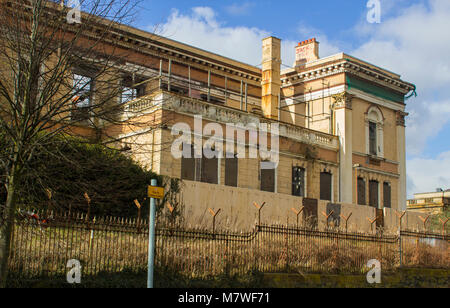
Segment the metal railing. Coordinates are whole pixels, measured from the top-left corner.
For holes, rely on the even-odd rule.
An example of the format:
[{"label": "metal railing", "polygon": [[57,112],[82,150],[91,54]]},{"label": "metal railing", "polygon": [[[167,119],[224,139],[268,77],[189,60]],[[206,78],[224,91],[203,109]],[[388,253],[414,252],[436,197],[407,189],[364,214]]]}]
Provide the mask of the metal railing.
[{"label": "metal railing", "polygon": [[[155,262],[157,268],[182,274],[194,278],[210,277],[225,274],[231,275],[248,273],[249,271],[272,272],[335,272],[346,273],[365,272],[368,260],[375,259],[380,261],[383,269],[393,269],[401,265],[414,266],[450,268],[449,249],[450,236],[402,231],[399,236],[371,235],[333,231],[320,231],[313,229],[285,226],[256,225],[252,232],[247,233],[225,232],[215,232],[203,229],[188,229],[159,221],[156,230],[156,245]],[[87,215],[64,213],[60,214],[52,213],[48,215],[42,214],[33,216],[22,216],[17,222],[14,229],[13,246],[9,266],[10,274],[17,279],[25,279],[47,277],[64,277],[67,271],[66,267],[68,260],[75,259],[81,262],[83,275],[95,275],[102,272],[116,273],[125,270],[139,272],[147,269],[148,222],[144,220],[109,217],[87,219]]]},{"label": "metal railing", "polygon": [[[206,118],[213,117],[213,120],[218,119],[234,123],[245,123],[249,121],[249,117],[253,117],[253,121],[259,122],[261,116],[227,106],[224,101],[228,98],[233,96],[224,89],[214,89],[211,93],[216,94],[215,98],[211,96],[206,96],[205,87],[201,92],[200,88],[197,96],[187,94],[192,93],[193,89],[187,89],[184,82],[171,81],[172,86],[168,87],[168,77],[162,76],[151,81],[154,83],[151,90],[145,95],[130,101],[124,104],[124,115],[128,117],[138,116],[148,112],[152,112],[156,108],[165,108],[197,115],[201,115]],[[335,136],[296,125],[283,122],[273,121],[269,123],[279,123],[280,136],[290,138],[297,141],[329,147],[334,149],[338,149],[338,138]],[[165,93],[164,97],[156,94]],[[252,104],[258,104],[252,100]]]}]

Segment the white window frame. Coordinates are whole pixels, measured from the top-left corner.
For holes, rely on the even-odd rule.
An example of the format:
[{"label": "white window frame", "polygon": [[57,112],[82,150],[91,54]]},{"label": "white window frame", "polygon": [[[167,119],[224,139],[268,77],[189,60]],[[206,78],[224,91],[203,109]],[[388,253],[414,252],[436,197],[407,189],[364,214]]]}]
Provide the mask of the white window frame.
[{"label": "white window frame", "polygon": [[370,152],[370,132],[369,127],[371,122],[376,124],[376,148],[377,152],[376,156],[380,158],[384,158],[384,120],[383,116],[381,112],[378,107],[371,106],[366,114],[365,122],[366,126],[366,155],[372,155]]}]

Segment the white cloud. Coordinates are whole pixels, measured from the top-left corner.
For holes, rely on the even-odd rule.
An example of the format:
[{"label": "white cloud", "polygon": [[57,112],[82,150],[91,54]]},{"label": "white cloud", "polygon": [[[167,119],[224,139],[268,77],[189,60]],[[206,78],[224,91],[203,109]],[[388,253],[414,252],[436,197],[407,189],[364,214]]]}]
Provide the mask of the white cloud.
[{"label": "white cloud", "polygon": [[436,188],[441,188],[445,189],[450,188],[450,176],[449,172],[450,168],[450,151],[440,154],[436,159],[416,158],[407,161],[408,194],[408,198],[413,198],[412,193],[425,192],[432,192],[436,190]]},{"label": "white cloud", "polygon": [[230,15],[238,16],[247,15],[250,11],[251,8],[254,7],[255,4],[252,2],[244,2],[240,4],[235,3],[224,8]]},{"label": "white cloud", "polygon": [[399,16],[387,19],[380,24],[371,26],[372,32],[367,42],[353,52],[357,56],[362,57],[380,66],[389,68],[396,72],[401,72],[404,78],[411,80],[428,90],[433,89],[438,89],[450,83],[450,31],[446,31],[450,28],[450,0],[430,0],[430,9],[423,5],[416,5],[403,9]]},{"label": "white cloud", "polygon": [[[256,66],[260,65],[262,54],[262,39],[272,34],[268,31],[254,27],[230,27],[219,21],[216,13],[211,7],[196,7],[192,9],[190,14],[184,15],[177,10],[173,10],[166,23],[160,24],[158,34],[200,48],[237,60]],[[339,52],[338,48],[330,42],[326,35],[315,29],[304,27],[298,27],[298,33],[300,40],[316,37],[320,43],[320,54],[322,58]],[[282,39],[282,59],[283,65],[291,67],[295,60],[295,47],[299,41],[286,40]],[[241,5],[234,4],[226,8],[231,13],[237,13],[242,10],[249,8],[254,4],[246,2]]]},{"label": "white cloud", "polygon": [[218,21],[217,16],[214,10],[208,7],[197,7],[192,9],[191,14],[187,15],[180,14],[178,10],[173,10],[167,22],[159,27],[161,30],[159,34],[181,42],[241,61],[253,65],[260,65],[262,54],[261,47],[263,38],[269,36],[268,32],[257,28],[239,27],[229,27]]},{"label": "white cloud", "polygon": [[407,119],[406,139],[407,145],[407,151],[409,155],[420,155],[426,147],[429,139],[439,134],[446,125],[450,124],[450,100],[435,101],[421,100],[416,100],[412,103],[415,104],[409,108],[409,115]]},{"label": "white cloud", "polygon": [[417,87],[418,97],[407,101],[407,110],[410,114],[407,120],[407,153],[419,156],[425,149],[429,139],[436,136],[449,122],[450,115],[447,89],[450,84],[450,30],[450,0],[429,0],[427,5],[421,3],[400,9],[400,5],[395,7],[399,13],[393,17],[384,18],[381,24],[375,25],[359,25],[354,29],[363,29],[361,33],[366,36],[367,42],[351,53],[356,56],[392,71],[402,74],[402,79],[414,83]]}]

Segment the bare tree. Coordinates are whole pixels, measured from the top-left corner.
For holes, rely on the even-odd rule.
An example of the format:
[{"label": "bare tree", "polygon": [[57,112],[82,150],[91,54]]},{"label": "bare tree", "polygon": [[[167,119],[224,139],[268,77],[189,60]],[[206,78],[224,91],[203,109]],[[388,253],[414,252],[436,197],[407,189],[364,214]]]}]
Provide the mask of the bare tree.
[{"label": "bare tree", "polygon": [[[0,155],[1,181],[6,189],[6,203],[0,207],[0,288],[6,285],[8,258],[11,251],[11,237],[13,230],[17,199],[21,181],[29,169],[29,163],[36,151],[44,149],[55,140],[54,136],[69,135],[81,135],[95,142],[104,142],[117,146],[121,140],[115,140],[114,133],[108,134],[115,126],[128,125],[121,114],[124,110],[119,97],[130,94],[123,88],[124,71],[134,76],[133,69],[125,68],[127,54],[126,49],[116,47],[120,36],[116,35],[122,26],[131,23],[137,2],[131,0],[80,0],[81,14],[77,8],[65,6],[63,2],[43,0],[0,0],[0,139],[5,146]],[[155,127],[155,120],[151,123],[132,123],[133,128],[141,126]],[[133,77],[130,83],[136,83]]]}]

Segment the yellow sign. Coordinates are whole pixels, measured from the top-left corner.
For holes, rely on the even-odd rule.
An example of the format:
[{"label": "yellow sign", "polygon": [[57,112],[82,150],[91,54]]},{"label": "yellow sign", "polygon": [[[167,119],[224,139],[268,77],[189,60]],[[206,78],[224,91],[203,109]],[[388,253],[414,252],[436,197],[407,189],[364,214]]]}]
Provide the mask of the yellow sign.
[{"label": "yellow sign", "polygon": [[158,199],[162,199],[164,196],[164,188],[160,187],[150,186],[148,186],[148,197]]}]

